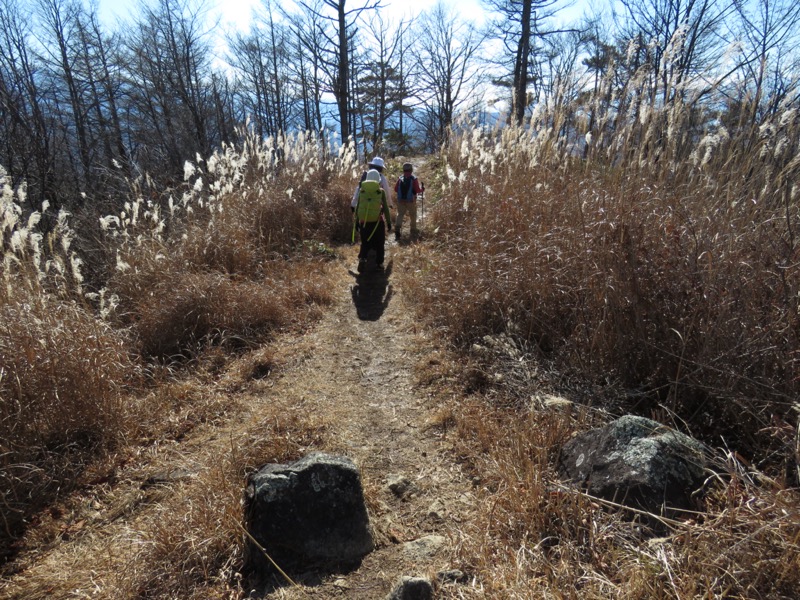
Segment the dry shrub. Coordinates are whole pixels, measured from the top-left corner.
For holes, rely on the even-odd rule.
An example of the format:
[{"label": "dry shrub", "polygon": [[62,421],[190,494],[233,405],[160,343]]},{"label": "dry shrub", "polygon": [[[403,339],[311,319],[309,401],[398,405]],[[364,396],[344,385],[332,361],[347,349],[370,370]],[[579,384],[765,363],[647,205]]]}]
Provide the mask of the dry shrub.
[{"label": "dry shrub", "polygon": [[[65,212],[21,214],[26,201],[24,184],[14,191],[0,166],[0,217],[3,254],[0,300],[0,467],[3,546],[19,534],[27,516],[65,490],[93,456],[123,439],[136,423],[136,434],[146,439],[159,432],[177,436],[203,419],[214,418],[216,407],[202,404],[167,424],[136,419],[138,410],[163,408],[157,393],[136,402],[125,398],[126,387],[141,373],[164,372],[154,365],[142,372],[135,356],[136,348],[148,358],[201,357],[218,343],[233,348],[255,344],[276,328],[300,325],[319,315],[319,307],[331,299],[322,281],[329,238],[350,223],[348,181],[355,161],[351,147],[333,154],[326,142],[308,134],[264,141],[248,134],[241,149],[227,146],[209,158],[186,164],[185,185],[159,191],[147,176],[130,182],[131,198],[118,213],[101,218],[99,231],[72,231]],[[308,241],[317,235],[324,236],[311,246]]]},{"label": "dry shrub", "polygon": [[259,334],[286,323],[293,313],[292,308],[285,305],[279,287],[245,281],[238,282],[224,276],[212,273],[180,276],[154,287],[153,294],[158,300],[144,299],[134,309],[136,330],[144,355],[162,359],[195,352],[206,343],[236,340],[255,342]]},{"label": "dry shrub", "polygon": [[796,266],[793,231],[800,218],[795,207],[748,199],[744,190],[732,201],[730,188],[721,199],[709,194],[708,183],[663,182],[638,172],[622,178],[617,170],[587,169],[566,156],[557,170],[536,164],[537,145],[523,132],[512,130],[493,135],[482,131],[467,134],[448,156],[448,181],[433,216],[439,233],[437,250],[413,287],[425,314],[437,326],[444,327],[456,344],[467,347],[487,334],[508,333],[566,372],[576,371],[589,380],[619,382],[635,392],[624,409],[683,422],[692,432],[717,444],[720,434],[745,455],[781,470],[793,468],[793,436],[783,440],[775,431],[793,430],[792,403],[797,394],[800,272]]},{"label": "dry shrub", "polygon": [[131,354],[129,341],[80,306],[66,303],[12,303],[0,306],[0,435],[0,502],[3,518],[0,540],[7,543],[17,535],[30,515],[72,487],[78,473],[94,456],[119,442],[132,431],[137,408],[130,404],[125,385],[135,383],[139,369]]},{"label": "dry shrub", "polygon": [[143,355],[161,360],[195,355],[198,348],[225,340],[239,346],[255,343],[274,328],[298,323],[318,313],[313,306],[331,301],[317,273],[332,254],[325,243],[341,237],[351,222],[348,189],[352,161],[345,147],[337,158],[327,155],[312,138],[300,137],[273,142],[282,145],[277,151],[270,141],[250,140],[241,151],[229,148],[196,165],[186,163],[186,188],[180,201],[137,198],[120,214],[103,219],[112,273],[105,292],[114,299],[121,324],[131,325],[140,339]]},{"label": "dry shrub", "polygon": [[319,316],[319,307],[330,303],[332,299],[330,292],[324,285],[325,264],[319,261],[302,263],[277,263],[272,277],[259,281],[242,280],[217,273],[176,273],[170,277],[153,285],[149,293],[130,309],[133,329],[139,340],[143,355],[163,360],[197,355],[198,351],[210,344],[224,343],[230,349],[257,344],[276,329],[300,324]]},{"label": "dry shrub", "polygon": [[[763,150],[747,157],[734,142],[718,145],[702,159],[682,154],[675,144],[654,154],[654,141],[623,130],[620,140],[604,140],[609,152],[582,163],[564,147],[557,127],[530,130],[464,131],[442,155],[442,188],[434,211],[435,249],[418,267],[407,287],[424,317],[470,357],[470,386],[487,397],[441,417],[448,427],[458,429],[459,453],[472,466],[480,486],[479,506],[490,507],[464,530],[458,553],[474,576],[476,597],[526,598],[552,595],[585,598],[792,597],[799,584],[798,496],[790,487],[800,477],[797,427],[798,281],[795,232],[800,221],[790,178],[798,170],[796,134],[790,144],[779,144],[778,135],[750,146]],[[705,513],[669,523],[667,536],[653,539],[632,515],[563,487],[553,473],[554,456],[571,430],[588,426],[588,421],[532,411],[530,398],[556,382],[575,387],[574,399],[586,399],[607,413],[639,412],[684,430],[710,443],[735,448],[710,482]],[[530,376],[544,368],[554,377]],[[647,149],[626,143],[644,139]]]},{"label": "dry shrub", "polygon": [[23,219],[21,208],[25,198],[24,185],[14,192],[0,167],[0,214],[3,259],[0,269],[0,399],[0,555],[0,559],[12,551],[9,545],[19,534],[33,513],[73,486],[75,477],[93,457],[121,441],[130,431],[137,412],[127,399],[127,386],[137,383],[140,371],[126,333],[117,331],[96,316],[82,298],[80,260],[70,247],[74,236],[62,211],[43,233],[40,226],[42,213],[36,212]]},{"label": "dry shrub", "polygon": [[800,583],[800,522],[795,493],[756,484],[733,457],[714,481],[706,514],[670,522],[666,533],[657,538],[630,513],[621,512],[560,484],[552,469],[555,455],[574,427],[584,427],[587,415],[564,412],[503,412],[477,401],[458,406],[455,442],[475,474],[480,506],[486,507],[461,533],[457,549],[461,562],[474,578],[480,597],[526,598],[535,597],[608,598],[688,598],[692,597],[791,598]]}]

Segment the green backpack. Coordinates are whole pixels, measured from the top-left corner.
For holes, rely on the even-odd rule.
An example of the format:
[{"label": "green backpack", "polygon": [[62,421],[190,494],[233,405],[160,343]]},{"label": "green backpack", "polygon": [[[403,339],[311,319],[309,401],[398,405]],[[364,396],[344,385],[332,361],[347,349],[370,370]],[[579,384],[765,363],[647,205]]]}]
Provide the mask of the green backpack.
[{"label": "green backpack", "polygon": [[365,180],[360,183],[359,194],[356,209],[356,217],[361,224],[370,223],[380,219],[381,212],[385,193],[381,186],[380,182]]},{"label": "green backpack", "polygon": [[355,212],[357,221],[362,227],[367,224],[376,223],[368,239],[371,239],[380,224],[380,217],[385,197],[385,193],[381,186],[380,182],[369,180],[365,180],[360,183],[358,199]]}]

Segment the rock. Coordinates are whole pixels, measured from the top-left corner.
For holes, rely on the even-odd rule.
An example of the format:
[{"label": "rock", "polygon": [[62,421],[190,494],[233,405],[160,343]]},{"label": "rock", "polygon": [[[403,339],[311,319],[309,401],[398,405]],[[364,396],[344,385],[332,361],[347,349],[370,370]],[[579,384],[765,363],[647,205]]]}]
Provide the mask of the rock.
[{"label": "rock", "polygon": [[[359,472],[349,459],[315,452],[290,465],[267,465],[249,477],[245,495],[244,506],[246,529],[279,565],[301,565],[309,563],[345,565],[356,564],[374,548]],[[248,539],[247,553],[249,566],[256,571],[263,569],[271,572],[271,566],[258,548]]]},{"label": "rock", "polygon": [[428,579],[417,577],[402,577],[394,589],[387,598],[387,600],[433,600],[433,585]]},{"label": "rock", "polygon": [[447,506],[442,499],[436,499],[431,505],[428,509],[426,516],[430,519],[437,522],[442,521],[447,514],[448,510]]},{"label": "rock", "polygon": [[398,498],[402,498],[414,490],[414,484],[406,477],[399,475],[390,475],[387,482],[387,486],[392,493]]},{"label": "rock", "polygon": [[403,544],[403,551],[406,556],[416,561],[433,558],[440,549],[445,546],[447,542],[447,538],[437,535],[430,535]]},{"label": "rock", "polygon": [[649,419],[633,416],[625,416],[604,427],[587,432],[572,439],[563,446],[559,459],[558,470],[562,477],[584,486],[589,494],[659,515],[669,508],[683,509],[697,508],[692,495],[702,487],[705,477],[705,468],[708,449],[698,441]]},{"label": "rock", "polygon": [[439,571],[437,574],[437,580],[442,584],[463,584],[468,582],[469,580],[468,576],[463,571],[456,569]]}]

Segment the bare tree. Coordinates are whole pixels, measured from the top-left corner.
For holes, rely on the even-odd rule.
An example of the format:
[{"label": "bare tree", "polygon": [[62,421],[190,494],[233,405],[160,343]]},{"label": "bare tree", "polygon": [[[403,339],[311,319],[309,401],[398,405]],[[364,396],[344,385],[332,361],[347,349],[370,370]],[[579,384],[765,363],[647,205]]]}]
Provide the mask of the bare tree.
[{"label": "bare tree", "polygon": [[413,68],[405,65],[406,73],[402,62],[403,40],[408,34],[409,28],[408,22],[401,22],[394,27],[378,14],[374,14],[369,20],[363,40],[369,49],[357,67],[356,82],[356,108],[361,115],[364,152],[368,152],[367,143],[375,153],[382,145],[389,123],[396,116],[402,119],[403,102],[408,96],[407,82]]},{"label": "bare tree", "polygon": [[321,5],[301,1],[300,4],[311,14],[318,19],[322,19],[332,24],[332,33],[321,27],[316,28],[318,32],[324,36],[329,45],[328,52],[333,58],[327,62],[333,69],[331,73],[330,83],[331,90],[336,100],[339,117],[340,131],[343,141],[351,136],[351,84],[350,51],[351,43],[356,31],[355,23],[364,11],[375,10],[382,7],[381,0],[370,0],[357,8],[347,9],[346,4],[347,0],[323,0]]},{"label": "bare tree", "polygon": [[68,153],[72,136],[70,130],[74,129],[74,139],[78,154],[78,163],[75,170],[78,186],[85,187],[90,179],[90,166],[92,161],[89,133],[87,129],[87,108],[83,91],[83,83],[76,72],[77,53],[76,49],[77,27],[81,6],[72,0],[40,0],[39,6],[47,37],[41,45],[54,72],[54,76],[63,81],[66,97],[64,101],[70,108],[70,113],[63,116],[63,130],[68,136],[65,148]]},{"label": "bare tree", "polygon": [[500,60],[511,67],[511,81],[504,84],[511,86],[511,112],[508,119],[522,125],[529,102],[528,85],[537,83],[535,67],[538,55],[542,52],[541,46],[536,43],[536,39],[544,36],[562,32],[558,29],[546,28],[547,23],[559,10],[562,0],[481,0],[484,7],[498,16],[492,23],[493,36],[501,37],[505,51]]},{"label": "bare tree", "polygon": [[327,82],[333,81],[333,74],[336,70],[334,62],[327,58],[330,54],[330,46],[325,44],[333,38],[331,31],[332,27],[328,21],[315,17],[324,10],[321,0],[315,0],[307,3],[305,10],[291,13],[284,6],[279,9],[288,22],[294,37],[292,44],[292,60],[290,66],[294,71],[300,90],[300,99],[305,131],[321,131],[323,127],[322,108],[324,104],[323,93],[329,88]]},{"label": "bare tree", "polygon": [[144,7],[142,15],[127,36],[128,51],[127,70],[131,114],[135,117],[132,126],[137,150],[143,167],[148,168],[154,164],[168,165],[173,172],[180,172],[185,158],[196,154],[209,155],[211,147],[207,126],[211,103],[207,85],[211,78],[210,58],[212,54],[203,5],[197,5],[191,0],[159,0],[153,7]]},{"label": "bare tree", "polygon": [[[640,50],[651,73],[650,102],[654,103],[658,99],[665,104],[684,99],[689,83],[699,81],[698,74],[715,61],[715,53],[721,54],[723,50],[717,33],[723,20],[731,11],[733,0],[620,0],[628,20],[623,32],[624,39],[640,39]],[[698,96],[698,90],[693,91]]]},{"label": "bare tree", "polygon": [[294,87],[291,50],[294,36],[288,25],[275,20],[271,1],[267,0],[264,6],[265,12],[257,16],[249,35],[238,34],[229,41],[232,65],[237,69],[244,82],[243,99],[248,115],[260,136],[275,136],[294,125],[293,110],[297,94],[292,93]]},{"label": "bare tree", "polygon": [[748,3],[737,0],[735,6],[741,28],[734,33],[742,42],[742,83],[738,88],[745,97],[738,99],[741,106],[739,128],[746,125],[755,126],[762,115],[774,113],[780,105],[792,92],[797,93],[799,83],[796,79],[800,44],[800,4],[790,0],[759,0]]},{"label": "bare tree", "polygon": [[38,205],[45,199],[56,200],[55,168],[48,109],[38,75],[42,67],[31,50],[31,23],[21,12],[19,5],[15,0],[1,0],[0,5],[0,125],[2,129],[0,133],[0,161],[15,184],[28,181],[28,198],[32,205]]},{"label": "bare tree", "polygon": [[474,92],[478,84],[480,72],[476,58],[484,38],[471,23],[461,20],[453,10],[446,7],[441,1],[420,16],[419,25],[418,49],[420,74],[419,78],[423,97],[424,125],[427,131],[429,145],[435,147],[443,142],[458,110],[474,98]]},{"label": "bare tree", "polygon": [[99,134],[105,149],[105,167],[112,168],[117,164],[127,171],[128,153],[124,142],[121,118],[118,107],[118,98],[121,82],[118,63],[119,51],[117,38],[108,36],[102,31],[96,10],[92,7],[78,23],[78,30],[82,51],[82,67],[92,99],[90,107],[95,114]]}]

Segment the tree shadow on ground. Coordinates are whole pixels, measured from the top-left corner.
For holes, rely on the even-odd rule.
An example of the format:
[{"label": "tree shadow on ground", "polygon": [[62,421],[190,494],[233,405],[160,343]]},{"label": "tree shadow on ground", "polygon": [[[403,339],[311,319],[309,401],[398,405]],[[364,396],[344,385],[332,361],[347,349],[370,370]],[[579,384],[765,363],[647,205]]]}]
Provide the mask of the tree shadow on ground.
[{"label": "tree shadow on ground", "polygon": [[351,294],[359,319],[363,321],[379,321],[389,304],[393,294],[393,288],[389,281],[393,264],[390,260],[384,270],[376,270],[370,263],[362,274],[349,271],[351,275],[355,277],[355,284],[351,289]]}]

